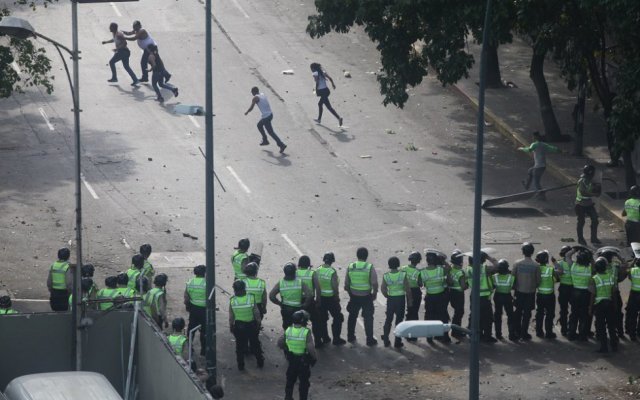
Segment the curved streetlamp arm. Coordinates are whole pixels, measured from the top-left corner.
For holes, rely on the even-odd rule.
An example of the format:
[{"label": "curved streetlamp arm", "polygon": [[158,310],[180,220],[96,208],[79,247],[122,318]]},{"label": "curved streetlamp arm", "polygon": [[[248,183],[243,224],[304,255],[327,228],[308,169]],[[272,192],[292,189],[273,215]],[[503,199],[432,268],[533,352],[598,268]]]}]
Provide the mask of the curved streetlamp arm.
[{"label": "curved streetlamp arm", "polygon": [[69,51],[68,49],[61,45],[53,41],[51,41],[53,45],[54,45],[60,56],[63,62],[63,63],[70,87],[71,91],[74,108],[74,109],[78,109],[77,98],[76,100],[75,92],[70,74],[65,58],[62,53],[60,49],[61,47],[66,50]]},{"label": "curved streetlamp arm", "polygon": [[63,49],[67,52],[73,57],[75,57],[74,52],[65,46],[58,42],[46,36],[34,31],[33,34],[34,36],[39,37],[51,43],[57,47],[59,47]]}]

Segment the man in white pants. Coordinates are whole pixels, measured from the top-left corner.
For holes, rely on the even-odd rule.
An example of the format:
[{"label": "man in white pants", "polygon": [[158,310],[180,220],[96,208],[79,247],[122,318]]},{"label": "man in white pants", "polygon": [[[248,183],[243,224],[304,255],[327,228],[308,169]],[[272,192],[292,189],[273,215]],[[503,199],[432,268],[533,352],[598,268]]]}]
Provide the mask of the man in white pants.
[{"label": "man in white pants", "polygon": [[261,118],[257,125],[257,127],[262,136],[262,141],[259,145],[264,146],[270,144],[265,133],[265,127],[268,134],[273,138],[280,149],[280,153],[283,153],[287,145],[282,142],[274,131],[271,123],[273,116],[267,97],[259,91],[258,87],[254,87],[250,90],[253,96],[252,102],[249,108],[245,113],[245,115],[252,111],[256,104],[261,112]]}]

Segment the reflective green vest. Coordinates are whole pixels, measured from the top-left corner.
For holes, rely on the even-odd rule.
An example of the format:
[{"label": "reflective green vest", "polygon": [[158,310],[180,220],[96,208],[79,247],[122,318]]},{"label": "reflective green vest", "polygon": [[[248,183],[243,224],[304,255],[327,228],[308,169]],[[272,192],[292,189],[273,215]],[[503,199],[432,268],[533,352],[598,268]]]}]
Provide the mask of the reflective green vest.
[{"label": "reflective green vest", "polygon": [[206,277],[199,277],[195,276],[186,284],[186,288],[191,304],[200,307],[206,307]]},{"label": "reflective green vest", "polygon": [[412,265],[405,265],[399,270],[406,273],[407,279],[409,283],[410,288],[418,288],[418,279],[420,275],[420,269],[416,268]]},{"label": "reflective green vest", "polygon": [[285,341],[287,348],[292,354],[300,356],[306,354],[307,350],[306,342],[307,340],[307,336],[309,333],[309,329],[305,327],[296,327],[292,325],[286,329],[285,334]]},{"label": "reflective green vest", "polygon": [[464,276],[465,276],[465,272],[461,269],[457,268],[453,266],[449,273],[452,281],[452,283],[450,287],[451,290],[459,291],[463,291],[463,290],[460,284],[460,278]]},{"label": "reflective green vest", "polygon": [[560,284],[563,285],[573,286],[571,275],[571,267],[567,261],[563,260],[558,263],[561,267],[563,272],[561,276],[560,277]]},{"label": "reflective green vest", "polygon": [[311,290],[314,291],[313,276],[315,272],[315,271],[310,268],[305,268],[307,269],[298,269],[296,272],[296,276],[301,279],[304,284]]},{"label": "reflective green vest", "polygon": [[538,294],[554,294],[554,270],[552,266],[544,265],[540,265],[541,275],[541,279],[540,283],[538,287]]},{"label": "reflective green vest", "polygon": [[62,261],[58,260],[52,264],[50,268],[51,274],[52,288],[56,290],[67,290],[66,281],[66,274],[70,264],[66,261]]},{"label": "reflective green vest", "polygon": [[236,250],[233,255],[231,259],[232,265],[234,270],[235,278],[238,279],[242,279],[246,277],[246,275],[242,270],[242,264],[244,259],[248,257],[248,255],[244,252],[239,251],[241,250]]},{"label": "reflective green vest", "polygon": [[166,292],[160,288],[154,287],[146,293],[143,297],[143,308],[145,312],[148,316],[153,316],[152,310],[155,310],[157,312],[159,309],[158,299]]},{"label": "reflective green vest", "polygon": [[[127,286],[128,287],[118,287],[117,289],[118,293],[114,296],[116,297],[120,296],[124,298],[128,298],[135,297],[137,293],[136,293],[135,289],[132,289]],[[121,303],[124,305],[129,305],[133,303],[130,301],[129,301]]]},{"label": "reflective green vest", "polygon": [[283,304],[288,306],[295,307],[301,307],[302,303],[302,286],[303,284],[301,278],[296,278],[292,280],[281,279],[279,283],[279,288],[282,301]]},{"label": "reflective green vest", "polygon": [[332,297],[335,295],[332,284],[333,277],[336,272],[334,268],[330,266],[325,265],[321,265],[316,272],[317,275],[322,297]]},{"label": "reflective green vest", "polygon": [[407,274],[403,271],[396,271],[394,272],[386,272],[383,276],[387,286],[387,294],[391,297],[395,297],[404,296],[405,294],[404,282]]},{"label": "reflective green vest", "polygon": [[136,283],[139,279],[140,273],[141,275],[141,270],[134,267],[132,267],[125,273],[127,273],[128,279],[128,287],[135,290],[136,284]]},{"label": "reflective green vest", "polygon": [[631,268],[629,275],[631,282],[631,291],[638,292],[640,292],[640,267],[634,266],[636,267]]},{"label": "reflective green vest", "polygon": [[[111,299],[112,300],[116,297],[119,292],[117,288],[103,288],[98,291],[97,296],[97,300],[107,300]],[[99,310],[103,311],[109,309],[113,307],[113,302],[105,302],[103,303],[99,303]]]},{"label": "reflective green vest", "polygon": [[187,340],[186,336],[185,336],[181,334],[175,334],[175,333],[168,336],[168,341],[170,345],[174,351],[174,354],[177,355],[181,356],[182,355],[184,346]]},{"label": "reflective green vest", "polygon": [[232,310],[234,317],[235,321],[249,322],[254,321],[254,315],[253,311],[256,304],[255,297],[251,294],[248,293],[243,296],[233,296],[230,300],[230,306]]},{"label": "reflective green vest", "polygon": [[[490,296],[493,289],[492,281],[489,280],[486,274],[486,266],[482,264],[480,274],[480,297],[486,297]],[[473,278],[473,267],[469,265],[468,272],[468,277],[469,287],[472,288]]]},{"label": "reflective green vest", "polygon": [[350,289],[360,291],[371,291],[370,275],[371,275],[372,264],[364,261],[358,261],[352,263],[349,265],[347,274],[348,274],[350,281]]},{"label": "reflective green vest", "polygon": [[575,289],[588,289],[589,283],[591,276],[591,266],[584,266],[574,263],[571,267],[571,273],[572,283]]},{"label": "reflective green vest", "polygon": [[[581,193],[580,186],[581,182],[585,182],[585,178],[580,178],[577,185],[576,196],[576,203],[577,203],[583,200],[587,199],[587,200],[591,198],[590,196],[585,196]],[[589,182],[584,184],[588,192],[592,192],[592,183],[590,180]]]},{"label": "reflective green vest", "polygon": [[597,304],[603,300],[611,300],[612,298],[613,287],[615,286],[614,280],[612,275],[608,273],[603,274],[597,274],[592,277],[594,281],[596,289],[595,300],[595,304]]},{"label": "reflective green vest", "polygon": [[[68,303],[71,310],[73,306],[73,294],[70,294],[68,299]],[[88,298],[86,294],[82,297],[82,300],[85,304],[88,300]]]},{"label": "reflective green vest", "polygon": [[1,308],[0,309],[0,315],[5,315],[18,314],[18,311],[15,310],[10,308],[9,309]]},{"label": "reflective green vest", "polygon": [[627,221],[636,222],[640,222],[640,199],[631,198],[631,199],[626,200],[624,207],[627,217]]},{"label": "reflective green vest", "polygon": [[510,294],[515,280],[513,275],[509,273],[503,274],[496,273],[492,276],[493,280],[493,285],[494,283],[496,293],[505,294]]},{"label": "reflective green vest", "polygon": [[266,287],[266,283],[263,279],[257,278],[252,278],[248,277],[242,280],[245,282],[246,288],[246,292],[254,295],[257,304],[261,304],[264,292]]},{"label": "reflective green vest", "polygon": [[426,290],[427,295],[431,295],[440,294],[444,292],[445,288],[445,281],[446,277],[445,272],[443,267],[439,266],[433,268],[428,267],[420,271],[420,276]]},{"label": "reflective green vest", "polygon": [[141,272],[143,276],[148,278],[151,283],[153,277],[155,273],[154,269],[151,263],[147,260],[145,260],[143,267],[141,271]]}]

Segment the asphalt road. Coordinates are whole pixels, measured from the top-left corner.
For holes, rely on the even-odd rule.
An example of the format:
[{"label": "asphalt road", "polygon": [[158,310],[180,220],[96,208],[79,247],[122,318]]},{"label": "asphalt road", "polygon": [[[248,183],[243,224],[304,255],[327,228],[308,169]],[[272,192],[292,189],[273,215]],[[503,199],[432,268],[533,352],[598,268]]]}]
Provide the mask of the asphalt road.
[{"label": "asphalt road", "polygon": [[[368,246],[371,260],[382,274],[389,256],[396,255],[404,262],[410,251],[433,247],[446,251],[471,248],[473,209],[475,118],[471,108],[429,76],[420,87],[408,90],[411,98],[403,110],[383,106],[375,75],[380,66],[375,48],[360,31],[312,40],[305,33],[306,20],[314,5],[288,0],[269,2],[236,0],[214,3],[214,102],[215,168],[227,192],[215,185],[217,281],[229,291],[233,274],[228,260],[238,239],[246,237],[263,244],[263,261],[260,273],[270,288],[281,277],[281,266],[305,253],[318,265],[323,252],[334,251],[340,267],[354,260],[356,247]],[[193,266],[204,260],[204,157],[204,119],[173,114],[175,104],[204,104],[204,5],[197,0],[143,0],[137,3],[80,5],[81,93],[82,116],[84,259],[97,265],[96,281],[125,269],[139,244],[152,243],[156,268],[169,275],[170,316],[184,315],[181,292]],[[1,254],[5,263],[0,281],[17,299],[46,299],[46,272],[58,248],[74,241],[74,196],[71,98],[59,58],[50,46],[44,43],[56,72],[55,93],[50,96],[34,89],[1,101],[0,214]],[[363,347],[364,331],[358,326],[360,345],[323,349],[312,378],[312,399],[466,398],[468,343],[431,347],[422,342],[399,351]],[[591,354],[596,345],[578,346],[561,339],[550,343],[535,340],[529,345],[500,344],[482,347],[481,390],[484,398],[624,398],[634,391],[624,387],[629,376],[637,376],[637,345],[623,343],[621,355],[603,359]],[[573,190],[550,193],[548,201],[511,204],[483,214],[483,245],[496,248],[495,257],[516,261],[520,242],[527,240],[556,253],[562,245],[561,239],[574,237]],[[107,84],[112,46],[99,44],[110,37],[107,26],[114,21],[127,31],[136,18],[152,34],[180,92],[178,99],[165,92],[165,105],[159,105],[149,84],[133,89],[124,70],[118,65],[119,84]],[[230,397],[280,398],[284,383],[284,359],[274,344],[281,330],[278,309],[270,307],[262,340],[268,359],[265,369],[236,373],[232,340],[227,327],[227,296],[219,292],[218,337],[220,375]],[[530,161],[489,127],[486,140],[484,194],[489,197],[518,192]],[[254,85],[270,97],[276,131],[289,147],[280,155],[275,146],[259,147],[258,110],[245,117]],[[65,2],[34,12],[18,12],[40,32],[64,43],[70,42],[70,9]],[[326,110],[322,125],[313,123],[317,109],[309,63],[321,62],[337,83],[330,100],[345,121],[342,129]],[[616,245],[623,240],[618,228],[603,220],[600,234],[607,244]],[[376,305],[375,330],[380,333],[384,311],[382,300]],[[47,302],[16,302],[25,310],[46,309]],[[133,70],[139,72],[139,48],[131,42]],[[549,176],[544,177],[546,187],[559,184]]]}]

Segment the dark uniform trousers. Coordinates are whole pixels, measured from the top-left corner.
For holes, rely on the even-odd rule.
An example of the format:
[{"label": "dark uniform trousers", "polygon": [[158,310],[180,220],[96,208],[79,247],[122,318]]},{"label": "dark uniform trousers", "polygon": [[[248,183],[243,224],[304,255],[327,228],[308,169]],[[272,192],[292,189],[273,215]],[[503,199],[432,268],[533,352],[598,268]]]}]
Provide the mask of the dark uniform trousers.
[{"label": "dark uniform trousers", "polygon": [[507,317],[507,325],[510,339],[514,337],[514,323],[513,298],[511,293],[498,293],[496,292],[493,297],[495,310],[493,315],[496,337],[502,337],[502,316],[503,310]]},{"label": "dark uniform trousers", "polygon": [[307,400],[310,383],[311,368],[306,355],[294,355],[290,353],[287,356],[289,363],[286,373],[285,400],[293,400],[293,391],[296,381],[299,380],[299,400]]},{"label": "dark uniform trousers", "polygon": [[515,291],[515,299],[514,306],[515,304],[514,319],[514,329],[517,336],[524,339],[528,334],[528,330],[531,318],[532,312],[535,307],[535,293],[525,293]]},{"label": "dark uniform trousers", "polygon": [[[387,298],[386,309],[386,316],[383,328],[383,332],[384,336],[388,339],[391,330],[391,326],[395,316],[395,324],[396,326],[403,321],[404,317],[406,300],[404,295],[401,296],[391,296]],[[401,337],[396,337],[396,342],[401,342]]]},{"label": "dark uniform trousers", "polygon": [[[480,317],[479,326],[481,338],[490,337],[492,336],[493,315],[493,311],[491,303],[490,296],[480,296]],[[471,329],[472,321],[471,322],[472,313],[469,313],[468,329]]]},{"label": "dark uniform trousers", "polygon": [[617,333],[619,337],[624,336],[624,324],[623,322],[624,318],[622,310],[622,298],[619,291],[616,291],[613,295],[615,300],[614,304],[615,312],[615,324]]},{"label": "dark uniform trousers", "polygon": [[53,311],[69,311],[69,298],[70,294],[68,290],[52,289],[50,295],[50,306]]},{"label": "dark uniform trousers", "polygon": [[617,350],[618,340],[616,332],[616,324],[615,309],[612,300],[603,300],[593,306],[594,312],[596,328],[596,336],[600,344],[600,351],[608,351],[607,340],[607,329],[609,334],[609,343],[613,351]]},{"label": "dark uniform trousers", "polygon": [[406,315],[406,321],[416,320],[420,319],[419,318],[419,314],[420,302],[421,301],[417,300],[422,298],[422,293],[421,288],[417,287],[415,288],[411,288],[412,299],[414,299],[413,303],[407,306]]},{"label": "dark uniform trousers", "polygon": [[[556,299],[554,294],[542,294],[538,293],[536,300],[537,309],[536,310],[536,332],[538,335],[542,335],[546,332],[547,336],[553,333],[553,321],[555,314]],[[543,328],[543,321],[544,323],[544,331]]]},{"label": "dark uniform trousers", "polygon": [[[438,320],[444,323],[449,323],[449,316],[447,308],[448,306],[448,299],[447,290],[442,293],[438,294],[427,294],[425,297],[425,320]],[[448,337],[448,333],[444,333],[446,334],[441,337]]]},{"label": "dark uniform trousers", "polygon": [[374,307],[372,295],[369,294],[364,296],[350,295],[350,299],[347,308],[348,315],[347,334],[348,338],[355,338],[355,327],[361,309],[364,322],[365,332],[367,340],[374,340],[373,329],[373,323]]},{"label": "dark uniform trousers", "polygon": [[627,245],[630,246],[631,242],[640,242],[640,222],[636,222],[627,220],[625,223],[625,228],[627,239]]},{"label": "dark uniform trousers", "polygon": [[625,324],[626,332],[630,337],[632,339],[637,338],[640,334],[639,313],[640,315],[640,292],[634,291],[630,291],[627,304],[626,311],[626,315]]},{"label": "dark uniform trousers", "polygon": [[292,319],[293,314],[297,311],[302,310],[302,308],[300,307],[295,307],[282,304],[281,308],[282,324],[283,329],[285,330],[290,326],[293,324]]},{"label": "dark uniform trousers", "polygon": [[318,343],[322,344],[322,340],[323,336],[321,335],[320,318],[320,314],[315,302],[315,300],[311,300],[310,304],[308,309],[306,309],[310,316],[311,325],[311,329],[315,343],[318,344]]},{"label": "dark uniform trousers", "polygon": [[191,330],[200,325],[199,334],[201,349],[200,354],[205,356],[206,344],[205,340],[206,312],[206,308],[198,306],[189,303],[189,316],[188,331],[190,335]]},{"label": "dark uniform trousers", "polygon": [[576,329],[577,331],[577,338],[581,340],[587,340],[588,335],[591,325],[591,319],[589,315],[590,292],[586,289],[576,289],[574,286],[572,293],[572,308],[569,321],[569,337],[575,339],[576,337]]},{"label": "dark uniform trousers", "polygon": [[333,297],[321,297],[318,314],[319,314],[318,322],[319,336],[327,341],[329,338],[327,325],[330,313],[333,320],[331,327],[333,339],[336,340],[340,338],[342,326],[344,320],[339,301]]},{"label": "dark uniform trousers", "polygon": [[245,355],[249,354],[249,352],[254,355],[260,364],[264,361],[264,357],[259,338],[259,330],[256,321],[247,322],[239,321],[235,321],[234,326],[234,334],[236,341],[236,353],[238,368],[244,368]]},{"label": "dark uniform trousers", "polygon": [[[452,319],[452,323],[459,326],[462,326],[462,320],[464,313],[465,300],[464,295],[464,291],[449,289],[449,302],[454,311]],[[451,335],[455,337],[460,335],[454,330]]]},{"label": "dark uniform trousers", "polygon": [[560,313],[559,320],[561,327],[561,332],[564,337],[568,334],[568,325],[569,307],[571,304],[573,285],[560,284],[558,291],[558,301],[560,308]]}]

